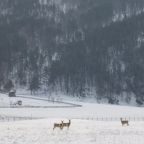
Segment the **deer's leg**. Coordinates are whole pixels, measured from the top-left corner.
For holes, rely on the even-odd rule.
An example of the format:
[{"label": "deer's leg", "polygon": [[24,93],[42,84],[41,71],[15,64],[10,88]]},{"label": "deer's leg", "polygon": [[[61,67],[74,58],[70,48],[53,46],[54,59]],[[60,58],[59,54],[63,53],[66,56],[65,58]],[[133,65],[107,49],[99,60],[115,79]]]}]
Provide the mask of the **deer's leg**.
[{"label": "deer's leg", "polygon": [[62,125],[61,130],[63,130],[63,126]]}]

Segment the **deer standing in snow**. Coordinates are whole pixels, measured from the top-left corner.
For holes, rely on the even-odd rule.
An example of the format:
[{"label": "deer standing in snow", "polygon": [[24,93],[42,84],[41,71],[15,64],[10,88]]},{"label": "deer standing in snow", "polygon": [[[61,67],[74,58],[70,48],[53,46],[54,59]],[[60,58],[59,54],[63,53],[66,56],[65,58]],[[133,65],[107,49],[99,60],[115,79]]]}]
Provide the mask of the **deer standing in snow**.
[{"label": "deer standing in snow", "polygon": [[69,128],[71,124],[71,120],[70,119],[68,123],[63,123],[63,126]]},{"label": "deer standing in snow", "polygon": [[127,120],[122,120],[122,118],[120,118],[122,126],[126,125],[129,126],[129,121]]},{"label": "deer standing in snow", "polygon": [[53,131],[56,127],[59,127],[62,131],[63,127],[63,121],[60,122],[62,123],[54,123]]}]

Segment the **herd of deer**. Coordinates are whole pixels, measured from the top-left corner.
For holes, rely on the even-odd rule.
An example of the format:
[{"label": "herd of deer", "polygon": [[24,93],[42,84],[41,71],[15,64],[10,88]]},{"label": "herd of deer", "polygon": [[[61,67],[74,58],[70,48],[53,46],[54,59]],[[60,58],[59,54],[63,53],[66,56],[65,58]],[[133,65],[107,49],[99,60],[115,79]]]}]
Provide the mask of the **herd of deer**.
[{"label": "herd of deer", "polygon": [[[57,127],[61,129],[62,130],[65,126],[66,128],[67,126],[68,130],[71,124],[71,120],[70,119],[68,123],[64,123],[62,120],[61,123],[54,123],[53,131],[56,127]],[[121,118],[120,118],[122,126],[126,125],[129,126],[129,121],[128,120],[124,120]]]},{"label": "herd of deer", "polygon": [[62,120],[61,123],[54,123],[53,131],[56,127],[57,127],[61,129],[61,130],[65,127],[69,128],[71,123],[71,121],[70,119],[68,123],[64,123]]}]

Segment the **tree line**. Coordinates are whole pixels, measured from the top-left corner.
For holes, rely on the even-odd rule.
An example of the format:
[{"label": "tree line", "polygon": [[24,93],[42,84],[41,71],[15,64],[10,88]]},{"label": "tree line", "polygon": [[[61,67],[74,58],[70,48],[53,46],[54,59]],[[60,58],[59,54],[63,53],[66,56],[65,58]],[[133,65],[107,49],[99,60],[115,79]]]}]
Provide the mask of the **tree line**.
[{"label": "tree line", "polygon": [[144,100],[144,75],[143,77],[144,67],[143,49],[144,41],[144,17],[143,6],[144,2],[140,0],[134,0],[130,3],[129,1],[114,1],[112,0],[108,2],[102,1],[73,1],[57,3],[53,1],[48,0],[47,3],[41,1],[27,0],[23,1],[19,0],[15,0],[11,3],[10,0],[2,0],[0,8],[1,13],[0,18],[0,83],[1,87],[6,87],[11,80],[16,85],[21,85],[27,87],[33,93],[39,89],[43,90],[48,92],[58,90],[70,95],[81,97],[88,97],[93,94],[97,100],[107,99],[109,103],[116,103],[126,95],[124,99],[129,103],[132,95],[134,95],[138,104],[143,104]]}]

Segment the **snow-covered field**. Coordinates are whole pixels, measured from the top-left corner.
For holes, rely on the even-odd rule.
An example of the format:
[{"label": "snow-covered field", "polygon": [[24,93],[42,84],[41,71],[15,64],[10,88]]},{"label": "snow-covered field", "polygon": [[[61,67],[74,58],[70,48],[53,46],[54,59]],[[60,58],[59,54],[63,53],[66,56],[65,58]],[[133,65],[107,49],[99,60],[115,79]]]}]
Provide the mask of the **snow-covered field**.
[{"label": "snow-covered field", "polygon": [[[142,107],[122,106],[113,105],[101,104],[88,103],[76,102],[74,103],[77,104],[82,105],[82,107],[62,107],[65,106],[70,106],[67,104],[60,103],[56,103],[45,101],[29,99],[25,99],[19,98],[18,99],[24,100],[23,101],[23,105],[29,105],[34,106],[32,105],[39,106],[52,106],[54,107],[47,108],[43,107],[37,108],[33,107],[25,108],[18,107],[14,108],[6,107],[8,108],[0,108],[0,113],[0,115],[12,116],[23,117],[23,116],[28,117],[32,116],[38,118],[63,118],[73,119],[90,118],[103,118],[101,117],[108,118],[116,118],[125,117],[130,118],[128,117],[137,118],[144,118],[144,108]],[[0,107],[2,106],[4,102],[6,103],[5,106],[9,105],[9,98],[4,95],[1,94],[1,98],[3,98],[3,100],[0,99]],[[15,100],[18,98],[13,98],[12,97],[13,101],[17,101]],[[55,108],[55,106],[63,106],[61,107]]]},{"label": "snow-covered field", "polygon": [[[55,128],[55,130],[53,130],[53,123],[56,122],[60,122],[61,119],[45,119],[41,120],[37,120],[27,121],[18,122],[0,123],[0,143],[3,144],[81,144],[134,144],[143,144],[144,142],[144,122],[131,122],[129,127],[126,126],[122,127],[120,123],[121,122],[102,122],[87,120],[72,120],[71,124],[69,129],[65,128],[62,130],[58,129],[60,128]],[[65,120],[65,122],[67,121],[69,120]]]},{"label": "snow-covered field", "polygon": [[0,94],[0,107],[3,108],[8,108],[14,106],[12,107],[17,106],[19,105],[13,105],[19,100],[23,101],[22,102],[22,107],[37,107],[35,106],[39,107],[58,106],[69,106],[68,104],[55,102],[55,103],[51,100],[52,101],[47,101],[49,100],[45,98],[45,99],[40,98],[38,99],[37,97],[27,96],[27,97],[22,95],[18,97],[8,97],[8,95],[4,94]]},{"label": "snow-covered field", "polygon": [[[10,117],[27,117],[40,118],[42,119],[32,120],[15,121],[5,122],[0,122],[0,144],[80,144],[78,143],[87,144],[144,144],[144,108],[140,107],[121,106],[100,104],[77,102],[72,102],[76,104],[82,105],[82,107],[64,107],[70,105],[62,103],[55,103],[47,101],[30,99],[20,98],[10,98],[6,95],[0,93],[0,116],[5,117],[3,116]],[[53,107],[42,107],[38,108],[32,107],[34,108],[28,107],[29,108],[24,107],[20,107],[10,108],[10,101],[16,101],[20,99],[23,101],[23,105],[28,106],[26,105],[33,106],[55,106]],[[56,123],[61,122],[62,119],[64,122],[68,122],[68,119],[71,119],[71,124],[69,129],[65,128],[61,130],[57,127],[53,132],[53,125],[56,121]],[[120,117],[126,118],[130,118],[130,126],[122,126],[120,122]],[[96,120],[101,117],[103,121],[99,120]],[[56,107],[61,106],[63,107]]]}]

